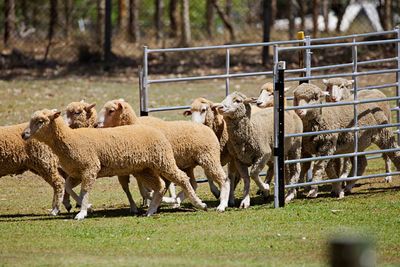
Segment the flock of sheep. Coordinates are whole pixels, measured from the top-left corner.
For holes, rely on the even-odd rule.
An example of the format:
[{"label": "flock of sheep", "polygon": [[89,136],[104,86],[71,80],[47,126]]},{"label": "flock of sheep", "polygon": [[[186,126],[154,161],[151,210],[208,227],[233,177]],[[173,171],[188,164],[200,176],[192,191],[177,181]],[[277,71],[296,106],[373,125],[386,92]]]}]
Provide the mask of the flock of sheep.
[{"label": "flock of sheep", "polygon": [[[222,212],[229,206],[235,206],[234,190],[239,181],[243,178],[244,190],[240,208],[250,207],[250,177],[254,180],[262,193],[268,197],[273,173],[273,84],[265,83],[258,98],[249,98],[238,92],[231,93],[220,103],[214,103],[204,98],[195,99],[184,115],[192,117],[192,121],[166,121],[153,117],[137,117],[131,106],[122,99],[107,101],[98,116],[94,105],[82,101],[68,104],[64,118],[59,111],[46,109],[34,112],[29,123],[0,127],[0,176],[23,173],[28,170],[40,176],[53,187],[54,192],[51,215],[58,215],[62,203],[69,212],[72,208],[70,197],[74,199],[81,208],[75,219],[83,220],[90,209],[89,194],[96,179],[102,177],[116,176],[128,198],[131,213],[139,213],[129,189],[130,175],[134,175],[137,180],[140,193],[148,207],[146,216],[156,213],[161,202],[171,203],[177,208],[186,196],[196,208],[206,210],[207,206],[195,193],[197,186],[193,168],[200,165],[208,179],[211,192],[220,201],[216,211]],[[289,134],[352,127],[354,123],[353,106],[301,109],[285,112],[285,133]],[[289,138],[285,138],[285,155],[287,159],[298,159],[305,157],[350,153],[354,151],[354,134],[349,132]],[[300,106],[347,100],[352,100],[352,81],[337,78],[324,81],[326,92],[313,84],[303,83],[294,89],[294,106]],[[347,177],[352,172],[353,158],[317,160],[312,168],[314,181],[321,180],[326,172],[328,178]],[[390,123],[390,107],[388,102],[358,104],[358,123],[359,127]],[[382,149],[398,148],[393,134],[387,128],[373,128],[359,131],[358,140],[359,151],[363,151],[373,143]],[[307,163],[286,164],[285,175],[287,184],[294,184],[304,177],[311,164]],[[400,170],[400,151],[394,151],[383,154],[386,164],[386,172],[390,172],[390,161]],[[353,188],[354,182],[345,184],[337,183],[332,184],[332,193],[340,199]],[[385,98],[384,94],[377,90],[366,90],[358,92],[358,98]],[[357,175],[362,175],[367,165],[366,156],[358,156]],[[297,196],[296,189],[289,189],[284,200],[288,202]],[[266,180],[262,181],[259,175],[267,164],[268,168]],[[318,197],[317,187],[311,187],[308,197]],[[72,189],[80,184],[82,188],[79,195]],[[182,192],[175,194],[175,185],[182,187]],[[222,169],[228,163],[228,176]],[[169,187],[170,197],[163,196]],[[388,183],[392,177],[386,177]]]}]

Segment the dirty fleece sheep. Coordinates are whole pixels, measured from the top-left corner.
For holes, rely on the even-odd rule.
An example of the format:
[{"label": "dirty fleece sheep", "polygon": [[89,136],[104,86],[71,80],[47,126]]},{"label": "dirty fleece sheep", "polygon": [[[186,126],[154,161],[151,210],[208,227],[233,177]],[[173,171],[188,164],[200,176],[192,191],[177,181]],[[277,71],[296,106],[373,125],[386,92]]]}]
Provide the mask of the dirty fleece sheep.
[{"label": "dirty fleece sheep", "polygon": [[[189,182],[189,178],[176,165],[171,145],[162,133],[153,128],[140,125],[119,127],[118,129],[96,129],[88,128],[72,129],[66,125],[60,116],[60,112],[45,109],[34,113],[27,128],[23,131],[22,136],[25,140],[33,138],[48,145],[59,158],[62,168],[69,176],[82,179],[81,190],[82,204],[80,212],[74,218],[80,220],[87,216],[89,194],[97,177],[105,177],[119,175],[139,174],[148,178],[143,181],[148,186],[154,190],[153,199],[147,214],[150,215],[156,212],[165,189],[164,178],[181,186],[195,207],[206,210],[206,205],[197,197]],[[65,189],[70,193],[71,189],[68,184],[68,177]]]},{"label": "dirty fleece sheep", "polygon": [[[67,124],[72,128],[94,128],[97,121],[97,113],[95,109],[95,103],[89,104],[83,100],[79,102],[72,102],[67,106],[66,111],[66,117],[64,118]],[[138,212],[131,193],[129,188],[130,176],[119,176],[118,179],[121,186],[127,196],[128,200],[130,204],[130,209],[133,214]],[[175,187],[172,182],[168,188],[171,194],[171,198],[167,198],[163,197],[163,202],[170,202],[175,203]],[[144,189],[142,185],[139,180],[138,185],[143,198],[147,197],[148,191],[144,191]],[[81,182],[73,179],[71,186],[74,188]],[[148,200],[151,201],[150,197]]]},{"label": "dirty fleece sheep", "polygon": [[[353,127],[354,123],[352,106],[341,106],[339,107],[298,109],[296,112],[303,121],[304,132],[328,130]],[[317,156],[323,156],[354,152],[354,136],[352,132],[344,132],[342,133],[322,134],[320,135],[303,137],[303,147],[309,154]],[[394,137],[390,130],[384,128],[382,129],[372,129],[364,130],[359,132],[359,151],[363,151],[373,143],[382,149],[398,148]],[[321,104],[327,93],[313,84],[303,83],[294,90],[294,106],[300,106],[316,104]],[[364,126],[384,124],[388,123],[388,119],[382,109],[374,103],[368,104],[359,104],[358,121],[360,127]],[[315,182],[321,180],[325,169],[329,177],[338,177],[335,168],[327,164],[329,160],[319,160],[315,162],[313,170],[313,178]],[[398,169],[400,168],[400,151],[386,153]],[[357,176],[363,173],[367,163],[365,158],[360,157],[357,172]],[[309,197],[316,197],[318,193],[318,188],[314,185],[309,193]],[[335,191],[340,195],[344,191],[341,187],[341,183],[334,183]]]},{"label": "dirty fleece sheep", "polygon": [[[260,108],[268,108],[274,106],[274,98],[273,83],[267,82],[261,86],[261,91],[259,96],[256,101],[257,106]],[[285,143],[286,159],[300,159],[302,154],[302,137],[294,137],[290,138],[285,138]],[[285,130],[286,134],[301,133],[303,132],[303,124],[301,120],[295,111],[285,111]],[[295,164],[290,164],[286,172],[289,177],[289,183],[292,184],[298,182],[300,175],[300,162]],[[290,189],[286,197],[285,201],[288,202],[296,197],[297,191],[296,189]],[[273,168],[269,167],[267,175],[267,181],[271,180],[273,173]],[[284,100],[284,104],[286,107],[286,97]],[[273,147],[273,142],[270,146]]]},{"label": "dirty fleece sheep", "polygon": [[[333,78],[329,79],[324,79],[323,82],[326,87],[326,91],[330,94],[326,96],[326,102],[352,101],[354,100],[354,96],[351,92],[353,86],[354,80],[349,80],[342,78]],[[364,90],[358,91],[357,95],[358,99],[373,99],[386,98],[385,94],[378,90],[374,89],[372,90]],[[377,102],[376,105],[380,107],[384,111],[389,123],[391,122],[391,110],[389,102],[385,101],[383,102]],[[384,158],[386,171],[387,173],[391,173],[391,162],[387,155],[383,153],[382,157]],[[385,179],[386,182],[392,182],[392,176],[386,176]],[[346,188],[349,192],[351,190],[351,186],[346,186]],[[355,182],[353,181],[353,186]]]},{"label": "dirty fleece sheep", "polygon": [[[21,137],[21,133],[28,125],[27,123],[0,127],[0,177],[7,175],[21,174],[28,170],[42,177],[52,187],[54,192],[53,197],[51,215],[56,215],[59,213],[61,204],[63,198],[65,181],[63,177],[63,173],[59,167],[59,162],[57,156],[53,153],[49,147],[35,140],[32,140],[26,143]],[[71,209],[71,204],[64,202],[64,204],[68,211]]]},{"label": "dirty fleece sheep", "polygon": [[[192,186],[196,189],[197,184],[194,175],[193,170],[197,165],[202,167],[209,181],[212,193],[217,197],[219,193],[213,182],[216,182],[221,189],[220,196],[220,203],[216,210],[220,211],[224,211],[228,204],[230,183],[220,163],[220,146],[218,140],[212,130],[205,126],[196,123],[185,121],[166,121],[153,117],[137,117],[131,106],[126,102],[122,100],[113,100],[106,103],[102,109],[99,124],[100,127],[113,127],[123,125],[145,125],[153,127],[163,132],[171,144],[174,152],[175,159],[179,168],[187,173],[191,180]],[[181,191],[177,197],[178,204],[184,199],[184,195]]]}]

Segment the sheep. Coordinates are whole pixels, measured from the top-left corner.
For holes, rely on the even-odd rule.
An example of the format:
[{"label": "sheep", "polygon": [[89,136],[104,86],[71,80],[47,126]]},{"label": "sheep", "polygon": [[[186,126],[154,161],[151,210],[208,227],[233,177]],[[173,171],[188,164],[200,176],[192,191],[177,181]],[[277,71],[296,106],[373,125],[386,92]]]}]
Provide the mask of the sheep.
[{"label": "sheep", "polygon": [[[0,177],[7,175],[21,174],[28,170],[42,177],[54,189],[53,197],[51,215],[57,215],[60,210],[61,203],[63,199],[65,181],[63,175],[65,174],[60,170],[58,158],[52,153],[49,147],[35,140],[24,142],[21,138],[21,132],[27,127],[28,123],[24,123],[16,125],[0,127]],[[64,205],[69,212],[72,206],[67,202],[64,202]]]},{"label": "sheep", "polygon": [[[212,130],[205,126],[191,122],[185,121],[166,121],[153,117],[137,117],[131,106],[126,101],[120,100],[111,100],[105,104],[100,113],[99,127],[111,127],[123,125],[147,125],[158,129],[162,131],[170,142],[174,152],[175,159],[179,168],[185,171],[191,179],[192,186],[196,189],[196,183],[193,170],[198,165],[202,167],[209,181],[212,193],[218,198],[218,194],[220,194],[220,203],[216,211],[224,211],[228,204],[230,183],[220,163],[220,146],[218,140]],[[182,192],[177,195],[178,204],[185,198]],[[220,193],[212,181],[217,183],[221,189]]]},{"label": "sheep", "polygon": [[[143,181],[154,190],[153,198],[147,215],[152,215],[158,209],[165,187],[165,183],[160,177],[180,185],[188,196],[194,206],[205,211],[208,206],[199,199],[190,185],[189,179],[176,165],[171,145],[161,132],[153,128],[141,125],[119,127],[118,129],[96,129],[88,128],[72,129],[66,125],[60,116],[60,111],[44,109],[33,113],[28,127],[22,133],[23,140],[35,139],[48,145],[59,158],[62,168],[69,176],[81,179],[81,193],[82,203],[80,211],[74,219],[81,220],[87,216],[89,194],[97,177],[103,177],[117,175],[139,174],[147,178]],[[67,177],[66,190],[71,191]]]},{"label": "sheep", "polygon": [[[323,79],[323,82],[326,87],[326,91],[330,94],[326,96],[326,101],[329,102],[350,101],[354,100],[354,96],[351,92],[353,86],[354,80],[349,80],[342,78],[332,78],[330,79]],[[358,99],[386,98],[385,94],[378,90],[362,90],[357,93]],[[386,101],[382,102],[375,103],[384,111],[389,123],[391,122],[391,110],[389,102]],[[391,162],[387,155],[383,154],[382,156],[385,162],[386,173],[391,173]],[[392,182],[392,176],[386,176],[385,179],[386,182]],[[346,186],[346,191],[350,191],[352,186]],[[355,182],[353,180],[353,185]]]},{"label": "sheep", "polygon": [[[79,102],[72,102],[67,106],[66,111],[66,115],[65,120],[68,125],[72,128],[92,128],[96,126],[97,120],[97,113],[95,109],[95,103],[89,104],[83,100]],[[134,203],[132,195],[129,189],[129,184],[130,180],[129,176],[119,176],[118,179],[121,186],[127,196],[130,206],[131,213],[135,214],[138,212]],[[167,198],[163,197],[163,202],[175,203],[174,201],[176,197],[175,191],[175,187],[172,182],[168,188],[172,198]],[[138,186],[143,197],[147,196],[148,192],[144,189],[142,184],[138,180]],[[80,181],[73,181],[72,188],[78,185]]]},{"label": "sheep", "polygon": [[[341,107],[318,108],[298,109],[296,112],[302,120],[305,132],[328,130],[353,127],[354,122],[352,106],[339,106]],[[319,135],[303,137],[303,147],[309,154],[318,156],[348,153],[354,152],[354,134],[351,132],[343,132],[341,133],[323,134]],[[371,129],[359,131],[359,151],[363,151],[373,143],[382,149],[397,148],[394,136],[387,128],[380,129]],[[327,93],[316,86],[308,83],[303,83],[294,89],[294,106],[302,106],[322,103]],[[382,109],[375,103],[358,105],[358,122],[360,127],[371,125],[384,124],[388,123],[388,119]],[[327,168],[327,164],[329,160],[319,160],[315,162],[313,172],[313,179],[317,181],[321,180],[323,172],[326,170],[329,177],[338,177],[335,168]],[[400,151],[386,153],[398,169],[400,168]],[[367,164],[365,157],[359,157],[358,175],[363,173]],[[318,188],[314,185],[309,194],[310,197],[317,197],[318,193]],[[341,193],[341,183],[334,183],[335,191]]]},{"label": "sheep", "polygon": [[236,186],[239,181],[239,176],[229,153],[227,144],[228,140],[228,133],[226,128],[226,124],[224,120],[222,115],[214,108],[213,109],[214,103],[213,102],[201,97],[194,100],[191,105],[191,108],[183,112],[183,116],[191,116],[192,122],[203,124],[213,130],[219,141],[220,145],[220,157],[222,166],[228,165],[228,176],[230,181],[231,187],[230,185],[229,203],[228,201],[229,206],[234,206],[234,193]]},{"label": "sheep", "polygon": [[[274,106],[274,88],[273,83],[267,82],[262,85],[259,97],[255,101],[259,108],[268,108]],[[298,116],[294,111],[287,111],[285,115],[285,128],[287,133],[303,133],[303,125],[301,120]],[[295,137],[285,141],[285,147],[288,151],[287,156],[288,159],[300,159],[301,155],[302,137]],[[288,174],[290,178],[290,183],[292,184],[298,181],[301,173],[300,168],[300,162],[295,164],[289,165],[289,169]],[[285,199],[285,202],[288,202],[295,198],[297,194],[297,190],[295,189],[290,189]],[[272,170],[267,176],[267,181],[271,180],[273,174],[272,172],[273,168],[268,168]],[[284,104],[286,107],[286,98],[284,98]],[[302,173],[306,173],[303,170]],[[270,146],[273,147],[273,144]]]}]

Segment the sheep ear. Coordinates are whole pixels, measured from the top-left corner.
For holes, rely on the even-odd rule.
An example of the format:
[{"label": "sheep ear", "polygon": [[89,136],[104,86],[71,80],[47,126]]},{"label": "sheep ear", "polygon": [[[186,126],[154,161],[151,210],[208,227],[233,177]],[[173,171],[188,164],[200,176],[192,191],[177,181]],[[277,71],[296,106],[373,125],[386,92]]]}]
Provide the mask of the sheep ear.
[{"label": "sheep ear", "polygon": [[85,111],[87,112],[91,112],[91,109],[95,107],[96,105],[96,103],[93,103],[89,105],[90,106],[85,107]]},{"label": "sheep ear", "polygon": [[118,105],[118,109],[121,109],[122,111],[123,107],[122,103],[118,102],[117,107]]},{"label": "sheep ear", "polygon": [[320,93],[321,97],[328,96],[330,95],[328,91],[321,91],[321,95]]},{"label": "sheep ear", "polygon": [[85,101],[83,99],[79,102],[81,103],[85,103]]},{"label": "sheep ear", "polygon": [[54,113],[55,111],[55,113],[48,117],[52,120],[53,120],[57,118],[61,115],[61,111],[53,110]]},{"label": "sheep ear", "polygon": [[353,85],[354,81],[355,80],[348,80],[347,83],[347,85]]},{"label": "sheep ear", "polygon": [[191,116],[192,114],[191,110],[185,110],[183,113],[183,115],[187,117],[187,116]]},{"label": "sheep ear", "polygon": [[126,101],[122,98],[121,97],[118,101],[124,102]]},{"label": "sheep ear", "polygon": [[245,98],[243,101],[244,104],[256,103],[254,102],[258,99],[253,100],[253,98]]},{"label": "sheep ear", "polygon": [[217,111],[218,109],[218,108],[222,107],[221,103],[214,103],[211,105],[211,109],[214,111]]},{"label": "sheep ear", "polygon": [[323,83],[326,85],[328,85],[328,83],[329,83],[327,79],[323,79]]},{"label": "sheep ear", "polygon": [[285,87],[284,90],[284,92],[286,92],[290,90],[290,87]]}]

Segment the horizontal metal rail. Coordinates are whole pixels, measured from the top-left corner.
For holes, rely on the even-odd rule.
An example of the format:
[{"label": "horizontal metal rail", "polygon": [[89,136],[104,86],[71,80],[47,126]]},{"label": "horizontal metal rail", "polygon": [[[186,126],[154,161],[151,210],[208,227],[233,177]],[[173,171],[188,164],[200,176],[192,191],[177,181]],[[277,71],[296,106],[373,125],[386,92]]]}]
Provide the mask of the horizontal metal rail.
[{"label": "horizontal metal rail", "polygon": [[390,84],[377,85],[362,87],[360,87],[356,90],[358,91],[367,90],[378,89],[382,89],[386,88],[395,87],[399,84],[397,83],[392,83]]},{"label": "horizontal metal rail", "polygon": [[391,176],[400,175],[400,172],[392,172],[388,173],[383,173],[367,175],[350,177],[346,178],[340,178],[330,179],[318,181],[301,183],[294,184],[290,185],[286,185],[285,188],[286,189],[296,188],[301,187],[314,185],[318,185],[331,183],[349,181],[366,179],[384,177],[391,175]]},{"label": "horizontal metal rail", "polygon": [[375,99],[366,99],[354,101],[333,102],[332,102],[321,104],[306,105],[300,106],[290,106],[285,108],[285,111],[295,110],[302,109],[309,109],[325,107],[331,107],[340,106],[365,104],[369,103],[382,102],[388,101],[399,100],[400,96],[396,96],[394,97],[390,97]]},{"label": "horizontal metal rail", "polygon": [[286,164],[309,162],[320,160],[329,159],[333,159],[347,157],[361,156],[375,154],[382,153],[386,153],[400,151],[400,148],[393,148],[389,149],[379,150],[374,150],[359,152],[348,153],[342,154],[338,154],[326,156],[315,157],[309,158],[305,158],[293,160],[286,160],[285,163]]},{"label": "horizontal metal rail", "polygon": [[293,134],[289,134],[285,135],[285,138],[301,137],[308,136],[337,133],[350,132],[362,131],[364,130],[377,129],[393,127],[399,127],[400,123],[393,123],[391,124],[387,124],[375,125],[359,127],[346,128],[330,130],[316,131],[310,132],[306,132]]},{"label": "horizontal metal rail", "polygon": [[368,41],[354,42],[342,43],[324,44],[314,45],[300,46],[282,47],[278,47],[278,52],[289,51],[299,50],[312,49],[321,49],[337,47],[349,47],[365,45],[378,45],[382,44],[399,43],[400,39],[396,38],[396,39],[381,40],[375,41]]},{"label": "horizontal metal rail", "polygon": [[396,73],[400,71],[400,69],[387,69],[385,70],[369,71],[354,73],[348,73],[332,74],[328,74],[311,76],[299,77],[285,78],[285,81],[294,81],[313,80],[327,78],[346,77],[355,77],[368,75],[372,75],[390,73]]},{"label": "horizontal metal rail", "polygon": [[387,31],[373,32],[357,34],[348,35],[342,36],[331,37],[313,38],[309,40],[312,42],[320,42],[331,41],[347,39],[371,37],[374,36],[379,36],[384,35],[395,34],[398,32],[395,30],[389,30]]}]

